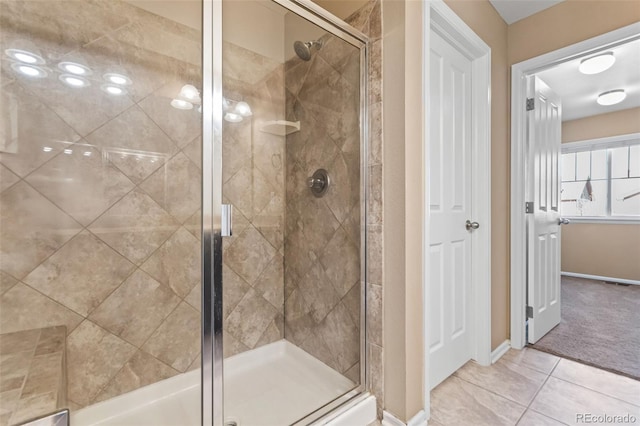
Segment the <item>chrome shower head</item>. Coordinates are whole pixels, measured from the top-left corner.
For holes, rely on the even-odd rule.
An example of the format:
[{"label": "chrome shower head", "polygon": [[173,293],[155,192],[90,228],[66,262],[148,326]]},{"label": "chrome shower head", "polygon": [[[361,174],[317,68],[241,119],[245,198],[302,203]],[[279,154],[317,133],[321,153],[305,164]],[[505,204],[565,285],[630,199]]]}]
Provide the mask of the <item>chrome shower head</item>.
[{"label": "chrome shower head", "polygon": [[322,41],[313,40],[315,41],[304,42],[298,41],[294,42],[294,48],[295,52],[299,58],[305,61],[310,61],[312,54],[312,48],[319,50],[322,46]]}]

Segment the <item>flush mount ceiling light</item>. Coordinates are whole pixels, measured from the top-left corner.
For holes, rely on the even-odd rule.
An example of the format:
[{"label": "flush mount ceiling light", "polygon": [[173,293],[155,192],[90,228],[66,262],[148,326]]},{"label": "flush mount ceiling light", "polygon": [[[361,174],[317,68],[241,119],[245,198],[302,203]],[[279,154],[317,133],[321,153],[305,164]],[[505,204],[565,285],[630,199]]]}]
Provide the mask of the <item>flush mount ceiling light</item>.
[{"label": "flush mount ceiling light", "polygon": [[170,102],[171,106],[177,109],[184,110],[190,110],[193,108],[193,104],[187,101],[180,99],[174,99]]},{"label": "flush mount ceiling light", "polygon": [[13,70],[21,74],[29,77],[38,78],[43,78],[47,76],[47,72],[43,69],[39,67],[31,65],[21,64],[23,63],[12,63],[11,66]]},{"label": "flush mount ceiling light", "polygon": [[57,65],[61,70],[71,74],[78,75],[88,75],[93,74],[89,67],[78,63],[66,61],[65,62],[61,62]]},{"label": "flush mount ceiling light", "polygon": [[68,86],[75,88],[81,88],[86,87],[90,85],[89,81],[81,77],[75,75],[67,74],[63,74],[59,76],[59,80]]},{"label": "flush mount ceiling light", "polygon": [[597,99],[597,103],[601,105],[606,106],[617,104],[621,102],[626,98],[626,92],[622,89],[618,89],[609,91],[600,94]]},{"label": "flush mount ceiling light", "polygon": [[615,58],[613,52],[608,52],[603,54],[584,59],[581,62],[579,66],[579,71],[584,74],[591,75],[600,73],[610,68],[615,62]]},{"label": "flush mount ceiling light", "polygon": [[127,92],[126,90],[119,86],[111,84],[103,84],[100,89],[104,91],[104,92],[110,94],[110,95],[119,96],[126,94]]},{"label": "flush mount ceiling light", "polygon": [[114,73],[107,73],[103,75],[104,79],[114,84],[121,85],[131,85],[132,81],[126,76],[122,74]]},{"label": "flush mount ceiling light", "polygon": [[30,51],[21,49],[11,48],[5,50],[5,54],[9,57],[13,59],[26,64],[41,65],[45,63],[45,60],[39,55]]}]

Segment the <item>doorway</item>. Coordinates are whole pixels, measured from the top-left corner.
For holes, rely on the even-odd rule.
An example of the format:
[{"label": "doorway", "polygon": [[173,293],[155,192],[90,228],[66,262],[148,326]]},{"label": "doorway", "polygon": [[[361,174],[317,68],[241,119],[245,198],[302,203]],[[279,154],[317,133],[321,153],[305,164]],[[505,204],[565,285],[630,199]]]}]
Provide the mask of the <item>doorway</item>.
[{"label": "doorway", "polygon": [[[598,96],[617,88],[616,83],[632,87],[634,83],[618,78],[627,61],[624,50],[640,39],[640,25],[634,24],[515,65],[512,69],[511,216],[511,346],[517,349],[533,344],[567,326],[570,315],[565,318],[561,311],[566,308],[564,297],[569,295],[572,308],[577,299],[601,290],[587,291],[588,282],[577,292],[570,291],[576,283],[567,277],[588,278],[632,285],[637,279],[630,278],[623,273],[620,266],[601,273],[595,272],[594,263],[586,258],[613,237],[619,226],[624,227],[623,234],[632,235],[637,226],[640,209],[636,212],[629,202],[623,205],[621,201],[634,192],[621,188],[626,185],[634,185],[634,169],[630,162],[637,143],[612,126],[610,137],[602,138],[604,115],[616,114],[637,106],[631,90],[626,101],[610,109],[608,104],[595,100]],[[548,145],[549,131],[544,136],[546,146],[540,145],[534,134],[548,95],[537,96],[546,90],[558,93],[557,109],[563,131],[555,136],[556,145]],[[597,229],[606,228],[605,234],[596,242],[586,237],[569,253],[561,243],[564,239],[562,233],[570,230],[574,243],[577,227],[592,235]],[[616,56],[618,64],[598,77],[582,67],[590,58]],[[586,80],[590,91],[582,98],[567,91],[579,85],[579,79]],[[553,231],[543,236],[536,232],[536,224],[543,215]],[[606,367],[559,350],[551,352],[602,367]],[[550,240],[555,240],[555,251],[544,252],[539,249]],[[596,341],[597,331],[584,329],[584,338]],[[547,89],[539,91],[527,86],[534,79]],[[612,259],[607,263],[616,263],[620,256],[613,256],[610,250],[601,257]],[[551,179],[545,187],[536,186],[541,175]],[[592,309],[587,305],[583,316],[596,315],[596,303]],[[619,174],[612,160],[626,162]],[[574,268],[579,264],[584,265],[582,273]],[[563,254],[571,257],[571,263],[564,261]],[[624,253],[630,264],[629,253]],[[561,71],[564,77],[556,79]],[[571,71],[576,77],[567,77]],[[580,251],[580,259],[574,254]],[[597,122],[599,126],[588,126]]]}]

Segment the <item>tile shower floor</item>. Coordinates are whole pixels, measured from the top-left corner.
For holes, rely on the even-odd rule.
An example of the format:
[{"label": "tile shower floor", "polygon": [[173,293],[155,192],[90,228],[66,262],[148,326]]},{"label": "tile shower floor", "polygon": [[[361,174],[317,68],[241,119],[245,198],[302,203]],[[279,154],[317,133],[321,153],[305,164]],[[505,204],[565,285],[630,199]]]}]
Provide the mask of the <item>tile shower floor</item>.
[{"label": "tile shower floor", "polygon": [[584,424],[589,423],[585,417],[579,418],[579,414],[635,416],[635,422],[626,422],[632,424],[640,424],[640,382],[602,370],[525,347],[522,351],[511,350],[496,363],[489,367],[483,367],[471,361],[434,389],[431,394],[431,418],[428,424],[437,426],[460,425],[492,425],[546,426]]},{"label": "tile shower floor", "polygon": [[[235,421],[238,426],[270,426],[290,424],[346,392],[356,385],[351,381],[286,340],[279,341],[229,358],[225,361],[225,412],[227,421]],[[198,369],[159,382],[82,409],[72,413],[71,423],[75,426],[147,426],[196,426],[200,424],[200,370]]]}]

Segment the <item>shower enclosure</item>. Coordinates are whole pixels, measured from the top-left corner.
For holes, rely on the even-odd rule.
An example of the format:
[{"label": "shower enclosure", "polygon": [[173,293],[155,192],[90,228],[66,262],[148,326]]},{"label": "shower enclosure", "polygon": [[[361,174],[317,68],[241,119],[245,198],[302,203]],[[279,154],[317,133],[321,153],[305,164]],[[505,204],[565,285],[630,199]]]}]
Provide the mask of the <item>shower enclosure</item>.
[{"label": "shower enclosure", "polygon": [[69,408],[74,425],[269,425],[310,424],[365,392],[365,214],[367,38],[307,0],[208,1],[80,0],[1,0],[0,5],[1,88],[0,193],[0,425],[12,425]]}]

